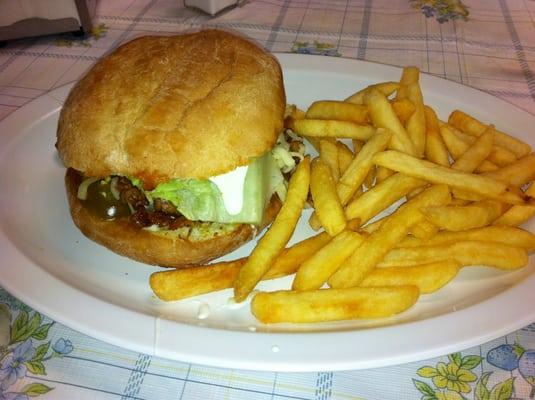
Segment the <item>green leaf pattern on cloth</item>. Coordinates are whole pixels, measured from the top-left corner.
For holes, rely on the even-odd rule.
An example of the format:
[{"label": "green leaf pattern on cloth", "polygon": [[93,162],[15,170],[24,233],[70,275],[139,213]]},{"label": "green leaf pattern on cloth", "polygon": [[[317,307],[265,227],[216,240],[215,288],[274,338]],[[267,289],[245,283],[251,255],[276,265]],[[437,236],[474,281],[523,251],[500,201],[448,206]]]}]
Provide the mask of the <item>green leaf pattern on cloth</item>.
[{"label": "green leaf pattern on cloth", "polygon": [[[463,356],[460,352],[451,354],[446,357],[447,361],[438,361],[435,366],[427,365],[421,367],[415,372],[419,377],[427,379],[431,382],[413,379],[414,386],[421,394],[420,400],[460,400],[464,399],[485,400],[510,400],[522,398],[535,399],[535,386],[531,379],[534,374],[535,363],[530,359],[523,359],[523,357],[530,357],[535,351],[524,349],[519,343],[513,345],[500,345],[488,351],[485,356],[487,362],[484,367],[495,368],[491,371],[485,371],[481,362],[485,359],[478,355],[467,355]],[[525,389],[526,383],[531,386],[532,390],[527,397],[515,397],[515,384],[517,380]],[[501,377],[497,374],[492,381],[491,376],[499,370],[507,371],[509,377]],[[518,369],[518,373],[513,372]]]},{"label": "green leaf pattern on cloth", "polygon": [[337,48],[334,44],[326,43],[315,41],[311,43],[309,42],[304,42],[296,41],[293,45],[291,50],[293,53],[319,55],[340,57],[341,55]]},{"label": "green leaf pattern on cloth", "polygon": [[453,20],[461,19],[466,20],[468,19],[469,13],[467,6],[465,6],[461,0],[409,0],[409,2],[413,8],[420,9],[427,18],[435,18],[437,22],[444,23]]},{"label": "green leaf pattern on cloth", "polygon": [[6,298],[7,302],[0,298],[0,399],[26,399],[38,397],[52,391],[53,388],[34,380],[39,377],[47,375],[46,368],[46,363],[49,359],[62,357],[73,351],[73,346],[70,341],[63,338],[57,339],[52,347],[49,338],[50,329],[55,323],[47,321],[41,314],[21,305],[12,299]]},{"label": "green leaf pattern on cloth", "polygon": [[55,45],[59,47],[92,47],[93,43],[106,36],[108,28],[105,24],[101,23],[97,25],[92,27],[91,31],[80,37],[76,37],[71,34],[62,35],[55,41]]}]

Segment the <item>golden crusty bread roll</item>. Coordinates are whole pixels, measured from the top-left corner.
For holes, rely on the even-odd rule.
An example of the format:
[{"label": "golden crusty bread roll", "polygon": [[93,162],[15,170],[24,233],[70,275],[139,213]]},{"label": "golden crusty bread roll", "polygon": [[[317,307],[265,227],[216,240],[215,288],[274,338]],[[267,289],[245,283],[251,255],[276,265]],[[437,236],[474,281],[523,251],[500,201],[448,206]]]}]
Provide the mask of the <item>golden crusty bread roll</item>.
[{"label": "golden crusty bread roll", "polygon": [[205,178],[225,173],[264,153],[274,145],[283,125],[285,97],[280,66],[272,56],[253,43],[241,37],[220,30],[205,30],[197,33],[170,37],[141,37],[122,46],[96,64],[72,89],[60,114],[56,147],[65,165],[81,172],[87,176],[106,176],[113,173],[139,177],[149,187],[174,178]]},{"label": "golden crusty bread roll", "polygon": [[281,205],[277,195],[273,195],[260,225],[215,223],[195,221],[186,228],[174,229],[142,229],[125,216],[110,220],[94,215],[77,196],[79,184],[87,177],[125,176],[140,179],[144,189],[149,190],[172,179],[201,179],[222,174],[249,163],[253,159],[266,153],[273,147],[283,128],[285,97],[281,69],[275,58],[247,39],[225,31],[206,30],[195,33],[168,37],[141,37],[125,44],[95,64],[72,89],[61,111],[58,126],[56,148],[67,170],[65,180],[71,215],[75,224],[87,237],[117,253],[145,263],[169,267],[178,267],[207,262],[231,251],[248,241],[274,218]]}]

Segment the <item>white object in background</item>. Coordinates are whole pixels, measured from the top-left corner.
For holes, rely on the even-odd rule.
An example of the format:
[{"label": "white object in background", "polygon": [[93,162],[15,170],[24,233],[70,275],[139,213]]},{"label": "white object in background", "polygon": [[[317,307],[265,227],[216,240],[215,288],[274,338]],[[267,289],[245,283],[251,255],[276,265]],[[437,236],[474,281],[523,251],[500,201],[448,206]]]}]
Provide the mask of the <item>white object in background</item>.
[{"label": "white object in background", "polygon": [[45,2],[41,0],[0,0],[0,8],[2,11],[0,14],[0,26],[8,26],[18,21],[33,18],[49,19],[50,20],[66,18],[73,18],[79,21],[82,26],[76,5],[74,0],[56,0],[53,2]]},{"label": "white object in background", "polygon": [[238,0],[184,0],[184,4],[185,6],[197,8],[211,15],[214,15],[220,11],[228,7],[238,4]]}]

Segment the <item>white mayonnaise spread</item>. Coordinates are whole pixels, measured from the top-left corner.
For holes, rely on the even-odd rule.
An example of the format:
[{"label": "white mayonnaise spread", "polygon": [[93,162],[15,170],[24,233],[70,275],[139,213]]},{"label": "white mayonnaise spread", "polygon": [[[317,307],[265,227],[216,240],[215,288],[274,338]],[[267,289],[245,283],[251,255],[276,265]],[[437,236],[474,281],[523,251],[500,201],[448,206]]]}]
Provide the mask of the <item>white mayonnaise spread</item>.
[{"label": "white mayonnaise spread", "polygon": [[241,166],[227,173],[209,178],[219,189],[222,195],[223,202],[228,214],[233,215],[239,214],[243,206],[243,198],[245,179],[248,168],[248,166]]}]

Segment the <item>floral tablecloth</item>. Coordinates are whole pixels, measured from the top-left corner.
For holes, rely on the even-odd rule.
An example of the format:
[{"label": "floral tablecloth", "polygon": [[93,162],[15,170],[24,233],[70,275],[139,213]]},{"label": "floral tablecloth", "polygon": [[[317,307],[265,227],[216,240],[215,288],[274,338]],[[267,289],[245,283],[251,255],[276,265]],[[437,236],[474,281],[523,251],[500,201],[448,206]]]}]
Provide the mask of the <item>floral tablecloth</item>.
[{"label": "floral tablecloth", "polygon": [[[531,0],[311,0],[249,0],[212,18],[175,0],[117,0],[97,2],[93,31],[79,39],[67,34],[13,41],[0,48],[0,120],[38,96],[76,79],[106,52],[132,37],[150,33],[166,34],[203,26],[215,26],[242,31],[272,51],[354,58],[401,66],[415,65],[425,72],[478,88],[512,103],[535,115],[535,2]],[[535,323],[484,345],[429,360],[371,370],[307,373],[257,372],[221,369],[166,360],[116,347],[77,332],[42,315],[0,289],[0,400],[49,399],[424,399],[475,399],[479,400],[526,399],[535,398]]]}]

